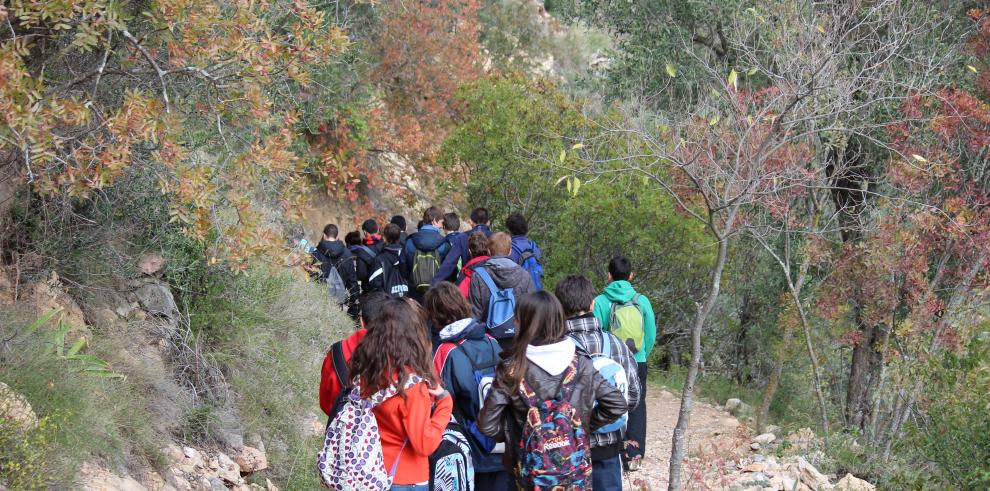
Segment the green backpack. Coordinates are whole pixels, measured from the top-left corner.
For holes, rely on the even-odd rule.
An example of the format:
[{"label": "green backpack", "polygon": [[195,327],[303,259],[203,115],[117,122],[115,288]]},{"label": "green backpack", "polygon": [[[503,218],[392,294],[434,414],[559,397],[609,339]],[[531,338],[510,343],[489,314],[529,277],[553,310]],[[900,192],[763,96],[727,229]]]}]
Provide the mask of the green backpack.
[{"label": "green backpack", "polygon": [[413,264],[410,281],[412,287],[420,293],[424,293],[429,289],[431,281],[439,268],[440,264],[437,251],[436,250],[428,251],[421,251],[417,250],[414,255]]},{"label": "green backpack", "polygon": [[643,349],[645,335],[644,322],[644,315],[638,301],[640,294],[635,294],[629,301],[622,303],[612,301],[610,314],[609,331],[630,348],[634,354]]}]

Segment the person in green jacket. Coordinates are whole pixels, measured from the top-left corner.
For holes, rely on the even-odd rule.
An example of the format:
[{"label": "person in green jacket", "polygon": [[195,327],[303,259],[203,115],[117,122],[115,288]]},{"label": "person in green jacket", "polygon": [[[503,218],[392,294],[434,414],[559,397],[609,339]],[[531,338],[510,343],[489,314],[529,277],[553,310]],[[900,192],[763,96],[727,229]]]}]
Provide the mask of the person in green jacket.
[{"label": "person in green jacket", "polygon": [[[629,259],[621,255],[613,258],[608,265],[608,284],[602,293],[594,299],[593,315],[599,320],[604,331],[611,332],[624,341],[633,353],[638,366],[637,370],[641,388],[640,395],[641,401],[645,401],[647,386],[647,361],[656,341],[657,333],[655,318],[652,306],[648,298],[636,292],[630,282],[633,277],[632,265]],[[629,415],[623,454],[624,467],[630,471],[638,470],[645,451],[646,423],[646,404],[640,403]]]}]

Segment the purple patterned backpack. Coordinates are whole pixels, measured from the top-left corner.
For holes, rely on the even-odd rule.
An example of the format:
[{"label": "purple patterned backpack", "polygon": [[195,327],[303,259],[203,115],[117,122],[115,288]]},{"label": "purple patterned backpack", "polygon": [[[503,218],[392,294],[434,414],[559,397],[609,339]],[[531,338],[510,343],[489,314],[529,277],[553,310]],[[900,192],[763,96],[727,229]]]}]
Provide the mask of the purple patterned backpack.
[{"label": "purple patterned backpack", "polygon": [[[341,409],[327,425],[324,444],[318,455],[317,468],[322,483],[329,489],[344,491],[381,491],[390,489],[402,451],[408,442],[408,438],[404,443],[390,469],[386,471],[377,421],[372,411],[377,406],[397,394],[398,390],[394,384],[377,392],[367,399],[360,399],[360,381],[356,380],[354,386],[349,392]],[[423,380],[418,376],[412,374],[404,385],[406,390]]]}]

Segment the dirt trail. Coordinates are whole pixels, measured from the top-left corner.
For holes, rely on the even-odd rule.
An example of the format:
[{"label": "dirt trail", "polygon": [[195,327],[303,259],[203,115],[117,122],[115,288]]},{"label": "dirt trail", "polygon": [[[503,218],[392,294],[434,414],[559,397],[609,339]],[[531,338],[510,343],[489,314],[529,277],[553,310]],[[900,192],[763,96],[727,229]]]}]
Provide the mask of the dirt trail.
[{"label": "dirt trail", "polygon": [[[680,405],[680,397],[668,391],[651,386],[646,397],[647,411],[647,450],[641,470],[625,474],[625,489],[630,490],[648,489],[654,491],[665,490],[668,484],[669,464],[672,437]],[[711,453],[714,449],[723,447],[726,449],[735,447],[740,437],[740,432],[746,432],[738,420],[721,409],[695,400],[689,426],[689,445],[686,452],[688,456],[695,455],[702,452]],[[689,480],[689,474],[685,472],[685,489],[694,489]]]}]

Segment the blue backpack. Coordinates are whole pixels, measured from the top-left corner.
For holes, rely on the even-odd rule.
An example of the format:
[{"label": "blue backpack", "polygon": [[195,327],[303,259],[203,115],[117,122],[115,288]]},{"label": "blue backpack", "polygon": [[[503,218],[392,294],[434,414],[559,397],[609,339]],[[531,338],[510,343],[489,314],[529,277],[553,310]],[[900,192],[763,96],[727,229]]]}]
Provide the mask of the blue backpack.
[{"label": "blue backpack", "polygon": [[534,242],[530,239],[528,248],[524,250],[517,247],[514,242],[512,246],[513,251],[518,255],[517,263],[530,274],[536,290],[542,290],[542,278],[544,275],[544,269],[540,259],[536,256],[535,251],[536,246]]},{"label": "blue backpack", "polygon": [[489,274],[486,268],[477,268],[474,273],[483,280],[490,292],[486,324],[487,331],[496,339],[510,338],[515,335],[515,327],[514,312],[516,302],[512,288],[499,289]]},{"label": "blue backpack", "polygon": [[[573,342],[591,357],[593,365],[606,382],[621,391],[627,402],[629,397],[628,388],[628,380],[625,370],[622,365],[611,358],[611,340],[613,336],[605,332],[600,332],[603,341],[601,353],[591,353],[576,337],[570,336]],[[624,413],[618,419],[597,429],[596,433],[603,434],[626,429],[628,414]]]}]

